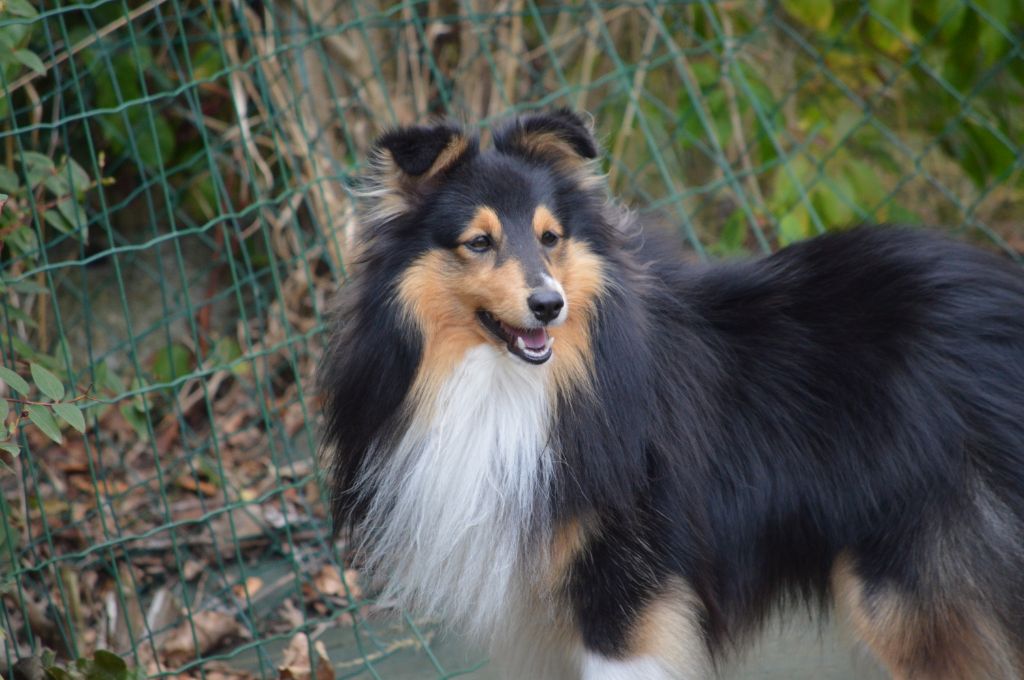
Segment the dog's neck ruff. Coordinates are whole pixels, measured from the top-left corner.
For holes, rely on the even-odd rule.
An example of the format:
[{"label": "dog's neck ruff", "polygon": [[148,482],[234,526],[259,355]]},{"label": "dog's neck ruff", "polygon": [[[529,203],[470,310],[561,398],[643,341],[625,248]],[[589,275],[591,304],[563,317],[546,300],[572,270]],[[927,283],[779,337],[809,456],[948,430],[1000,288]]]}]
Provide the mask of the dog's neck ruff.
[{"label": "dog's neck ruff", "polygon": [[[553,468],[548,436],[551,420],[546,367],[527,364],[503,349],[482,344],[468,351],[438,392],[411,406],[409,424],[391,451],[373,457],[383,463],[364,472],[359,487],[373,494],[359,533],[368,570],[387,579],[382,599],[395,601],[404,608],[437,617],[485,639],[497,634],[510,610],[528,594],[529,580],[540,568],[548,531],[546,496]],[[539,550],[527,560],[527,547]]]}]

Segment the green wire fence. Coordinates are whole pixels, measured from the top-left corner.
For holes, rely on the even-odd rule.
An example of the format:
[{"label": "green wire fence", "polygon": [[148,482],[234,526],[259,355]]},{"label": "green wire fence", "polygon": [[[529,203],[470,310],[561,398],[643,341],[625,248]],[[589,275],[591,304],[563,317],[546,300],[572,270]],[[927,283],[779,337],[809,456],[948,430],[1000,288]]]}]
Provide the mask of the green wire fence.
[{"label": "green wire fence", "polygon": [[703,258],[759,253],[822,232],[867,221],[938,225],[1020,261],[1024,252],[1024,4],[1011,0],[818,0],[661,2],[502,0],[88,0],[0,0],[0,195],[8,196],[0,215],[0,397],[0,673],[71,675],[250,677],[453,677],[485,666],[484,655],[438,633],[434,623],[390,611],[344,562],[345,544],[330,535],[315,460],[320,406],[312,383],[329,296],[341,281],[353,217],[350,189],[374,136],[388,126],[447,116],[483,126],[519,112],[567,105],[591,112],[603,143],[610,190],[655,225],[673,228]]}]

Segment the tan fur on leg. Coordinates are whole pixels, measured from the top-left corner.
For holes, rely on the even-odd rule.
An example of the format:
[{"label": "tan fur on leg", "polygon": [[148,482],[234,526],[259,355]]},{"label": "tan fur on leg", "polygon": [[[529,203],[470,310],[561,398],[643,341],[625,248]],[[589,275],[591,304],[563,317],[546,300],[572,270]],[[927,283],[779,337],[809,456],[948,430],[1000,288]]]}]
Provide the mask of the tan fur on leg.
[{"label": "tan fur on leg", "polygon": [[708,678],[710,665],[700,621],[701,606],[694,592],[682,578],[671,578],[666,585],[641,613],[632,631],[630,649],[630,657],[654,659],[666,672],[666,677],[681,679]]},{"label": "tan fur on leg", "polygon": [[883,588],[868,592],[863,581],[857,574],[850,559],[840,558],[832,572],[833,591],[839,613],[852,627],[854,633],[883,664],[896,680],[987,680],[1020,678],[1020,670],[1015,663],[1007,639],[996,624],[965,596],[947,592],[935,596],[924,602],[890,588]]}]

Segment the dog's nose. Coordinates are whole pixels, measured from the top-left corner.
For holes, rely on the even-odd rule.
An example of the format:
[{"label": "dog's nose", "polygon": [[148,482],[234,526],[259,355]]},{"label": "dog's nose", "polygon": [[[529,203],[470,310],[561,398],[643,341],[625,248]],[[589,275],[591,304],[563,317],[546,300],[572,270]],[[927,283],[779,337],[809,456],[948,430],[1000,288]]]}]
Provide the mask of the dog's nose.
[{"label": "dog's nose", "polygon": [[531,294],[527,301],[529,307],[537,319],[545,323],[550,322],[558,316],[564,305],[564,301],[561,295],[557,291],[548,289],[542,289]]}]

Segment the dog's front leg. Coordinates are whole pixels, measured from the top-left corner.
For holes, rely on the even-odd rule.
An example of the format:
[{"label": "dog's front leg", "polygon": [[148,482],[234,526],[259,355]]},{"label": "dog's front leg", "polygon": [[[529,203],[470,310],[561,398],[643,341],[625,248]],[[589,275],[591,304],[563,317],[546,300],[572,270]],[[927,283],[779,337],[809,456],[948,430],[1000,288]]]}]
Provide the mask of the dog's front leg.
[{"label": "dog's front leg", "polygon": [[702,626],[700,603],[683,578],[673,576],[665,579],[642,605],[623,616],[623,609],[609,609],[607,600],[590,601],[594,606],[584,606],[577,613],[583,645],[579,663],[582,680],[700,680],[711,676],[708,650]]},{"label": "dog's front leg", "polygon": [[641,656],[618,659],[609,658],[594,652],[585,652],[582,664],[582,680],[696,680],[706,677],[703,669],[695,667],[690,663],[676,664],[674,660],[652,656]]}]

